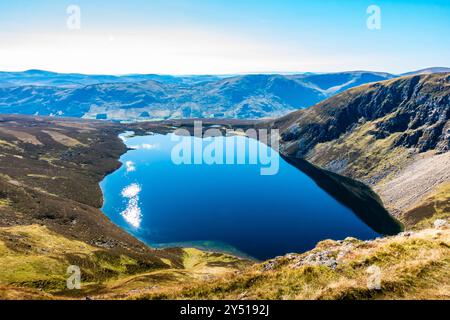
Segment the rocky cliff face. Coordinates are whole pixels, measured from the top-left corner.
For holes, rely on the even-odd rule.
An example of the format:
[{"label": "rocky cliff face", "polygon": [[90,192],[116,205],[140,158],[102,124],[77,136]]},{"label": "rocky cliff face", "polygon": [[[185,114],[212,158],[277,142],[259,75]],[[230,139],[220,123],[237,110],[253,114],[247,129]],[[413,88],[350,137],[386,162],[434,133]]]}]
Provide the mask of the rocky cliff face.
[{"label": "rocky cliff face", "polygon": [[450,91],[450,73],[433,75],[408,77],[362,86],[345,92],[329,99],[307,110],[302,110],[277,120],[274,124],[282,129],[282,138],[288,153],[303,157],[311,156],[313,149],[319,144],[339,139],[342,135],[355,131],[370,122],[374,122],[374,128],[367,133],[377,140],[385,139],[396,134],[392,147],[401,146],[408,148],[416,148],[419,153],[434,149],[440,152],[448,151],[450,147],[450,107],[449,103]]},{"label": "rocky cliff face", "polygon": [[[444,172],[450,172],[450,166],[448,156],[450,148],[450,73],[410,76],[366,85],[348,90],[310,108],[298,111],[269,123],[273,127],[279,128],[281,132],[282,144],[281,150],[286,154],[306,159],[323,168],[360,180],[373,186],[381,195],[387,206],[396,214],[407,211],[412,203],[397,205],[398,197],[389,201],[388,196],[394,186],[398,191],[406,187],[405,183],[412,182],[407,187],[417,193],[417,197],[413,197],[414,201],[419,201],[428,195],[440,185],[450,180],[450,176]],[[389,184],[389,182],[402,175],[401,184]],[[428,168],[427,176],[421,175],[421,169]],[[434,166],[431,171],[427,163]]]}]

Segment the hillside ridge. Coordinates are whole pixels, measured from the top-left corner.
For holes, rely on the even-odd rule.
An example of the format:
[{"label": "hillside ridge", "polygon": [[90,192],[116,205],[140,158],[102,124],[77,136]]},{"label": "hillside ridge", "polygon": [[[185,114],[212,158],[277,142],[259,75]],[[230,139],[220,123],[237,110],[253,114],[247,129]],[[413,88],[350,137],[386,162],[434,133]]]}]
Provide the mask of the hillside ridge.
[{"label": "hillside ridge", "polygon": [[[398,217],[418,206],[428,197],[432,197],[434,192],[441,186],[449,181],[450,163],[450,72],[427,75],[413,75],[365,85],[348,90],[305,110],[300,110],[275,120],[264,122],[260,125],[281,129],[281,151],[288,155],[305,159],[320,167],[361,181],[373,187],[389,210]],[[398,194],[395,198],[388,196],[397,191],[408,189],[411,193]],[[422,218],[430,217],[431,213],[422,213]],[[432,212],[436,213],[441,210],[429,208]],[[404,202],[409,203],[409,207],[400,204]],[[405,201],[407,196],[412,201]]]}]

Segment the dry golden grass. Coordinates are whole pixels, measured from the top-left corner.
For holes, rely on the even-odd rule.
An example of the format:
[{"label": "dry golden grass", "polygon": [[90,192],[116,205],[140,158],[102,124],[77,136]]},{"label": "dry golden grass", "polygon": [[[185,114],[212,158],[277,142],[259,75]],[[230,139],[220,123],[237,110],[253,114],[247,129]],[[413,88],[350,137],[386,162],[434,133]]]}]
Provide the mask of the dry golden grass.
[{"label": "dry golden grass", "polygon": [[61,144],[67,147],[72,147],[81,145],[84,146],[81,142],[75,139],[56,131],[46,130],[41,131],[49,135],[52,139]]},{"label": "dry golden grass", "polygon": [[31,144],[36,145],[44,145],[33,135],[22,131],[11,129],[1,128],[0,126],[0,132],[10,135],[14,137],[22,142]]},{"label": "dry golden grass", "polygon": [[[147,292],[157,292],[161,289],[176,288],[185,283],[223,277],[250,264],[251,262],[223,254],[206,252],[196,249],[183,249],[181,255],[183,268],[172,266],[169,260],[164,261],[172,268],[147,271],[143,270],[134,274],[129,273],[129,269],[140,268],[138,261],[124,255],[117,259],[108,256],[106,251],[76,240],[66,238],[51,231],[46,226],[32,225],[0,228],[0,295],[0,299],[55,298],[53,299],[82,298],[88,295],[104,299],[120,299]],[[73,291],[66,290],[67,267],[74,264],[80,266],[82,273],[82,289]]]},{"label": "dry golden grass", "polygon": [[431,227],[436,219],[450,219],[450,182],[446,182],[441,185],[430,193],[428,195],[424,200],[417,204],[412,208],[408,210],[403,214],[402,219],[408,227],[416,229],[422,229]]},{"label": "dry golden grass", "polygon": [[13,143],[3,140],[0,139],[0,147],[11,149],[22,150],[18,147]]},{"label": "dry golden grass", "polygon": [[155,271],[132,276],[125,276],[105,283],[104,293],[92,295],[96,299],[130,299],[137,298],[145,294],[161,294],[168,291],[176,292],[182,286],[187,283],[201,283],[224,278],[234,275],[235,273],[252,265],[250,261],[240,259],[226,254],[207,252],[192,248],[184,248],[182,258],[183,268],[173,268]]},{"label": "dry golden grass", "polygon": [[0,228],[0,270],[0,285],[7,285],[18,284],[16,285],[33,288],[40,287],[45,287],[51,289],[63,288],[65,284],[66,270],[71,263],[63,256],[69,252],[75,255],[91,255],[96,249],[82,242],[68,239],[51,232],[45,226],[31,225],[27,226],[6,227]]},{"label": "dry golden grass", "polygon": [[10,286],[0,285],[0,300],[51,300],[53,299],[51,295],[46,293],[41,290],[28,288],[19,288],[14,286]]},{"label": "dry golden grass", "polygon": [[[139,299],[176,299],[180,298],[193,299],[450,299],[449,285],[450,273],[450,230],[427,229],[408,236],[398,236],[367,242],[351,240],[340,243],[329,240],[319,244],[313,253],[322,252],[336,256],[343,250],[343,246],[351,246],[350,250],[340,259],[337,267],[333,269],[324,265],[307,264],[297,267],[296,263],[312,252],[272,260],[274,267],[265,272],[262,265],[256,265],[238,275],[230,275],[215,281],[192,283],[176,290],[162,291],[158,293],[142,295]],[[379,289],[370,286],[370,275],[368,271],[370,266],[377,266],[381,272],[381,285]]]}]

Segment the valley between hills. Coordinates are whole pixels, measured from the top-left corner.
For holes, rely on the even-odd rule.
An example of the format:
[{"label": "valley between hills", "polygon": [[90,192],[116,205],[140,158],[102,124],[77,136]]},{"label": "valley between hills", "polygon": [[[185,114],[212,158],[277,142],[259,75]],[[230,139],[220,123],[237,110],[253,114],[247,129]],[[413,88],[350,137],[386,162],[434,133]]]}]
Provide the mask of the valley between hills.
[{"label": "valley between hills", "polygon": [[[158,299],[448,299],[450,295],[450,232],[449,228],[450,202],[450,72],[427,75],[412,75],[364,85],[347,90],[315,105],[275,119],[245,120],[207,119],[203,124],[223,129],[276,128],[281,132],[281,153],[288,158],[303,159],[332,177],[363,182],[377,193],[363,194],[351,184],[354,194],[362,197],[369,196],[386,207],[391,214],[403,224],[405,231],[398,235],[367,241],[352,238],[321,241],[312,251],[292,254],[262,262],[190,248],[152,249],[113,224],[101,211],[102,194],[98,184],[106,175],[120,167],[119,157],[127,150],[117,134],[129,130],[141,135],[148,132],[168,133],[177,128],[192,128],[192,120],[172,120],[124,124],[92,120],[0,114],[0,299]],[[82,269],[82,290],[66,290],[67,265],[79,265]],[[373,289],[367,286],[367,269],[374,264],[382,270],[381,286]]]}]

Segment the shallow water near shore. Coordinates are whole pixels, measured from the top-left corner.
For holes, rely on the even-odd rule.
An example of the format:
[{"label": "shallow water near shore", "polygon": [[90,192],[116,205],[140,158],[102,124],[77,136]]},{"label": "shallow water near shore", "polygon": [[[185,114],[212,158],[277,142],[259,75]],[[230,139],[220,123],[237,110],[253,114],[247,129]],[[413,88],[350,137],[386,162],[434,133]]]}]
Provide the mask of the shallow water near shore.
[{"label": "shallow water near shore", "polygon": [[[268,165],[250,164],[248,160],[243,164],[175,164],[171,155],[173,148],[178,142],[173,141],[172,135],[157,135],[122,137],[127,146],[132,149],[121,157],[122,167],[106,177],[100,184],[104,195],[103,211],[112,221],[149,245],[155,247],[179,246],[200,248],[215,251],[221,251],[262,260],[292,252],[303,252],[312,248],[320,241],[326,239],[343,239],[350,236],[364,240],[378,237],[383,230],[375,231],[368,225],[351,209],[320,187],[315,180],[283,159],[279,157],[278,172],[273,175],[261,175],[261,168]],[[207,140],[191,137],[187,139],[199,139],[204,148],[218,138],[225,145],[233,139],[236,153],[239,144],[248,147],[250,139],[242,136],[211,138]],[[258,148],[268,148],[257,141]],[[224,157],[228,150],[224,147]]]}]

